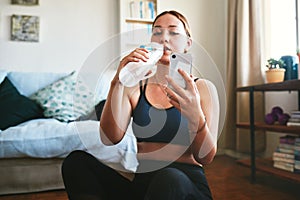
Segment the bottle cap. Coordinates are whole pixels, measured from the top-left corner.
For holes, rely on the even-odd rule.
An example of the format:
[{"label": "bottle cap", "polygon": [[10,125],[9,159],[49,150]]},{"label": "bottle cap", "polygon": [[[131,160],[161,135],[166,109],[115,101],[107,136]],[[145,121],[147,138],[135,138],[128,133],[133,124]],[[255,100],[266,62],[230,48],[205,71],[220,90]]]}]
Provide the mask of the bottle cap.
[{"label": "bottle cap", "polygon": [[140,45],[140,48],[144,48],[148,50],[149,51],[163,50],[163,45],[156,42],[151,42],[150,44],[144,45]]},{"label": "bottle cap", "polygon": [[152,48],[154,47],[144,45],[140,45],[140,48],[143,48],[149,50],[147,51],[152,51],[157,49]]}]

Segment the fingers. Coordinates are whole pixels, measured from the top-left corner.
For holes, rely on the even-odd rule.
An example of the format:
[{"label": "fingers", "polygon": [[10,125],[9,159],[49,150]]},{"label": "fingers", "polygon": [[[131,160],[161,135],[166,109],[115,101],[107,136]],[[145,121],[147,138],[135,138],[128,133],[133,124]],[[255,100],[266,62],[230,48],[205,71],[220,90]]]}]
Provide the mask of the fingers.
[{"label": "fingers", "polygon": [[197,93],[197,87],[194,81],[193,80],[193,76],[188,74],[184,71],[182,69],[178,69],[178,71],[180,74],[184,79],[186,83],[186,88],[183,88],[176,83],[175,80],[168,76],[166,76],[168,83],[171,87],[172,88],[167,87],[165,90],[170,100],[171,100],[178,103],[180,102],[184,102],[185,100],[189,99]]},{"label": "fingers", "polygon": [[180,68],[179,67],[178,72],[184,79],[186,83],[186,89],[193,88],[194,88],[194,86],[193,75],[191,75],[186,72]]},{"label": "fingers", "polygon": [[166,78],[168,82],[175,91],[177,93],[182,97],[184,97],[186,92],[184,91],[187,90],[191,90],[189,89],[194,88],[194,84],[193,80],[188,73],[187,73],[183,70],[179,68],[178,71],[178,73],[182,76],[186,83],[186,88],[183,88],[176,83],[170,76],[166,76]]},{"label": "fingers", "polygon": [[168,87],[165,88],[165,89],[167,96],[169,99],[174,101],[179,102],[178,97],[178,96],[173,90]]},{"label": "fingers", "polygon": [[139,62],[140,60],[144,62],[146,62],[149,58],[149,54],[148,56],[149,51],[147,49],[141,48],[136,48],[136,49],[122,59],[120,63],[121,67],[125,66],[127,63],[132,62]]},{"label": "fingers", "polygon": [[178,95],[171,89],[167,87],[166,86],[165,90],[169,101],[173,106],[179,110],[180,110],[180,104],[178,99]]},{"label": "fingers", "polygon": [[130,56],[128,57],[132,57],[136,59],[141,60],[145,62],[149,59],[148,50],[142,48],[138,48],[136,49],[128,55]]},{"label": "fingers", "polygon": [[[169,83],[170,83],[174,89],[174,90],[168,87],[165,88],[166,93],[169,101],[172,105],[180,111],[181,111],[181,107],[180,105],[183,100],[182,96],[178,93],[178,90],[184,90],[181,87],[176,84],[172,78],[168,78],[167,76],[168,82]],[[177,90],[175,89],[176,87],[177,89]]]},{"label": "fingers", "polygon": [[[168,83],[172,88],[174,90],[178,93],[179,93],[181,92],[179,91],[184,89],[180,87],[174,80],[175,79],[173,79],[169,76],[167,74],[166,79]],[[171,91],[175,94],[172,90],[169,91]],[[168,87],[167,89],[169,89]]]}]

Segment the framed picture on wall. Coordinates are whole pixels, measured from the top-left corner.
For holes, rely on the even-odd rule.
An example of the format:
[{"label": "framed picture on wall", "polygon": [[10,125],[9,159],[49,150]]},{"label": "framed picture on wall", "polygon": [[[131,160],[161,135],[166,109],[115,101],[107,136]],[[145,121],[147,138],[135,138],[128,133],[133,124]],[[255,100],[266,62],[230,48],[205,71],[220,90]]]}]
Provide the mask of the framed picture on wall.
[{"label": "framed picture on wall", "polygon": [[18,15],[12,15],[11,20],[11,40],[14,41],[19,41],[34,42],[38,42],[39,40],[39,23],[40,21],[38,16]]},{"label": "framed picture on wall", "polygon": [[11,3],[15,5],[39,5],[39,0],[11,0]]}]

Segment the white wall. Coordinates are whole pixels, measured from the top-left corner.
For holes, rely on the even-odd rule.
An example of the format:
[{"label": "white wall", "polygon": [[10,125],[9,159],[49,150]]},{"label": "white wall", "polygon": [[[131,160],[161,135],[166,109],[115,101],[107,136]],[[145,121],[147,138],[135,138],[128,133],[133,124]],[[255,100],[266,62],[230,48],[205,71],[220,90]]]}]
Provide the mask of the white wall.
[{"label": "white wall", "polygon": [[225,81],[226,50],[226,46],[227,10],[227,0],[159,0],[158,5],[158,13],[164,10],[168,10],[173,9],[177,10],[184,14],[187,18],[190,24],[192,32],[192,38],[197,44],[202,46],[208,53],[212,58],[218,67]]},{"label": "white wall", "polygon": [[[11,0],[0,0],[0,69],[27,71],[42,71],[65,72],[80,68],[83,63],[90,53],[105,40],[118,32],[118,28],[117,24],[119,23],[118,15],[115,9],[119,10],[117,0],[40,0],[40,5],[36,6],[19,6],[10,4]],[[40,41],[37,43],[10,41],[10,16],[13,14],[28,15],[35,15],[40,17]]]},{"label": "white wall", "polygon": [[[41,0],[39,6],[21,6],[11,5],[9,0],[0,0],[0,69],[31,71],[49,71],[64,72],[80,68],[83,63],[90,53],[102,43],[112,36],[118,33],[119,29],[119,15],[118,0]],[[222,74],[224,74],[226,60],[225,56],[226,22],[226,0],[158,0],[158,12],[168,9],[175,9],[186,15],[191,24],[194,41],[203,46],[211,56],[219,68]],[[13,14],[24,14],[40,16],[40,42],[36,43],[20,42],[10,41],[10,16]]]}]

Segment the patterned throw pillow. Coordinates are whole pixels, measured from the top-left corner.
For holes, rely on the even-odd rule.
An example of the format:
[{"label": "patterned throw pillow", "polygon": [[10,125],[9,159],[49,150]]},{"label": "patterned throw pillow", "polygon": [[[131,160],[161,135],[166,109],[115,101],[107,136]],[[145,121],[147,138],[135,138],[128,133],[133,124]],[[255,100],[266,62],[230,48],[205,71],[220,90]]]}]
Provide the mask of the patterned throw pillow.
[{"label": "patterned throw pillow", "polygon": [[74,71],[71,74],[43,88],[29,97],[36,101],[41,105],[44,110],[44,114],[46,117],[55,118],[59,120],[64,122],[68,122],[76,120],[80,116],[86,115],[91,112],[96,104],[94,101],[94,95],[84,83],[84,82]]}]

